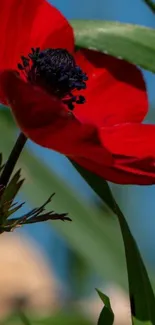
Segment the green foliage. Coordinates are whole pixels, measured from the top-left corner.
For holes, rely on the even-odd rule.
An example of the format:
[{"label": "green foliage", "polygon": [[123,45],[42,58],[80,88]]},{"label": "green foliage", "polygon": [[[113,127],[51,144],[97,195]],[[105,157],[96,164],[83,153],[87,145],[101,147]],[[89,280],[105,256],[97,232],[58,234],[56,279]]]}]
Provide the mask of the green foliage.
[{"label": "green foliage", "polygon": [[[5,226],[2,227],[3,231],[11,231],[17,227],[18,227],[22,226],[26,224],[30,224],[34,223],[43,222],[51,220],[72,221],[71,220],[68,216],[67,218],[67,214],[65,213],[58,214],[53,211],[46,212],[45,209],[46,205],[50,203],[53,196],[52,194],[47,201],[44,204],[37,208],[35,208],[30,211],[22,216],[18,218],[14,218],[7,220],[7,222]],[[20,205],[19,204],[18,209],[22,206]],[[11,213],[13,209],[14,210],[13,208],[11,211]]]},{"label": "green foliage", "polygon": [[99,317],[98,324],[99,325],[113,325],[114,321],[114,314],[112,310],[109,297],[107,296],[97,289],[96,289],[100,297],[104,304],[104,306]]},{"label": "green foliage", "polygon": [[[28,323],[27,324],[28,325],[72,325],[93,325],[92,323],[76,312],[70,311],[69,313],[61,312],[59,314],[44,318],[39,318],[32,316],[34,315],[29,315],[29,320],[27,317],[26,319]],[[5,322],[4,320],[2,324],[0,321],[0,325],[22,325],[20,324],[27,325],[23,321],[21,324],[21,317],[20,319],[18,314],[13,317],[9,317]]]},{"label": "green foliage", "polygon": [[[134,238],[133,237],[123,214],[114,199],[111,192],[107,182],[95,175],[74,163],[73,164],[75,167],[88,183],[100,197],[100,198],[107,203],[112,210],[117,216],[119,221],[123,239],[124,243],[126,259],[128,274],[129,288],[131,308],[132,317],[133,321],[133,325],[136,325],[137,320],[146,322],[150,321],[152,325],[155,325],[155,299],[154,295],[149,279],[146,269]],[[106,198],[109,197],[109,199]]]},{"label": "green foliage", "polygon": [[[12,223],[12,219],[7,219],[18,210],[22,207],[23,203],[20,204],[14,203],[15,196],[16,196],[23,183],[23,180],[20,180],[20,171],[19,169],[9,183],[8,186],[4,187],[2,186],[0,189],[0,230],[1,234],[3,231],[11,231],[14,227],[14,220]],[[2,154],[1,156],[1,164],[2,162]],[[2,172],[2,167],[1,170]]]},{"label": "green foliage", "polygon": [[133,317],[133,319],[134,325],[155,325],[153,323],[148,321],[149,322],[145,321],[140,321]]},{"label": "green foliage", "polygon": [[[25,224],[29,224],[33,223],[46,221],[50,220],[54,220],[71,221],[71,220],[68,216],[67,218],[67,214],[65,213],[58,214],[53,211],[46,212],[45,207],[50,203],[53,196],[52,194],[47,201],[42,205],[38,208],[36,208],[30,211],[22,216],[18,218],[9,218],[22,207],[24,203],[18,204],[14,201],[16,197],[17,193],[18,193],[22,186],[24,181],[21,177],[21,170],[18,170],[15,174],[11,179],[9,183],[5,186],[0,186],[0,233],[13,231],[16,227],[19,227]],[[2,165],[2,156],[0,153],[0,172],[4,171],[3,170]],[[0,180],[1,178],[1,173],[0,175]]]},{"label": "green foliage", "polygon": [[155,30],[153,29],[136,25],[126,24],[121,23],[117,22],[103,21],[81,20],[72,20],[71,24],[73,27],[75,35],[75,41],[77,46],[80,47],[97,50],[98,51],[107,53],[113,56],[120,57],[128,61],[140,66],[145,69],[150,71],[155,72]]}]

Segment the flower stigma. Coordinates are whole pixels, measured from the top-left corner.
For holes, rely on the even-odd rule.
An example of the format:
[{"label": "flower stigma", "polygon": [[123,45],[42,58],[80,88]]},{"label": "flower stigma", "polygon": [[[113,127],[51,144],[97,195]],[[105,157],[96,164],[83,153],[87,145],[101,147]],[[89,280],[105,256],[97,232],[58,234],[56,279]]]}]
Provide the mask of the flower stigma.
[{"label": "flower stigma", "polygon": [[85,97],[81,95],[75,96],[72,92],[75,90],[84,90],[86,87],[86,82],[88,79],[87,75],[82,70],[76,63],[72,55],[65,49],[58,48],[56,49],[47,49],[40,52],[40,48],[32,48],[30,54],[29,52],[28,57],[21,56],[22,65],[20,62],[18,65],[18,69],[25,74],[24,75],[29,82],[35,85],[39,86],[43,88],[49,93],[54,95],[61,99],[63,103],[67,105],[69,110],[74,110],[74,104],[85,104]]}]

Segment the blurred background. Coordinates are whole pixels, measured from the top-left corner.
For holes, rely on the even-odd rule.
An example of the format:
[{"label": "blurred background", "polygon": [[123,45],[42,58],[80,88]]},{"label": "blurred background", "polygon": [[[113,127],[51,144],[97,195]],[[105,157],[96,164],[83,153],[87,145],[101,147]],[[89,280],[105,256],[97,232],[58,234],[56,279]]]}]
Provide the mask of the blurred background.
[{"label": "blurred background", "polygon": [[[127,280],[123,247],[118,224],[116,219],[107,208],[92,191],[71,165],[66,158],[59,154],[40,147],[28,140],[26,148],[22,154],[19,162],[23,175],[26,180],[18,202],[26,201],[22,213],[42,204],[54,191],[56,194],[49,208],[58,212],[68,212],[72,219],[72,223],[57,221],[26,226],[10,234],[0,235],[0,324],[27,324],[23,312],[27,315],[31,324],[40,324],[67,325],[74,324],[87,325],[96,324],[102,305],[95,290],[96,287],[109,295],[116,316],[115,325],[129,325],[130,323],[127,289]],[[150,187],[126,186],[111,185],[115,196],[126,217],[139,246],[153,283],[155,283],[155,243],[154,239],[155,223],[155,190],[154,186]],[[135,23],[155,28],[155,18],[146,6],[142,0],[80,0],[76,1],[66,0],[52,0],[51,3],[61,10],[68,19],[94,19],[115,20],[123,22]],[[5,141],[0,137],[0,150],[6,160],[18,133],[9,111],[0,109],[0,124],[1,134],[5,134]],[[143,71],[147,84],[150,102],[150,110],[146,121],[155,122],[155,99],[154,95],[155,81],[154,74]]]}]

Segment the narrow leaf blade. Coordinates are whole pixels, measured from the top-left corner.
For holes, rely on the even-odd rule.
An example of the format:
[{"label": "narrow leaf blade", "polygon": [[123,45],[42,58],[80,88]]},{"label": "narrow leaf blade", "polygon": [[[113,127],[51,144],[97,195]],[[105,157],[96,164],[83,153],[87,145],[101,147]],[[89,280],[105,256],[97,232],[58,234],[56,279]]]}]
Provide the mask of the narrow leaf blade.
[{"label": "narrow leaf blade", "polygon": [[112,310],[109,297],[107,296],[103,293],[97,289],[96,290],[97,292],[102,301],[103,301],[104,305],[104,306],[99,317],[98,324],[99,325],[112,325],[114,322],[114,314]]},{"label": "narrow leaf blade", "polygon": [[111,191],[106,181],[102,179],[96,175],[86,170],[80,166],[72,162],[75,167],[95,192],[99,195],[101,199],[107,203],[112,210],[117,216],[119,221],[123,239],[125,251],[128,274],[129,288],[130,295],[131,311],[132,315],[133,325],[136,325],[137,320],[145,322],[149,322],[153,325],[155,324],[155,299],[152,287],[144,264],[135,240],[131,233],[129,227],[123,214],[113,198]]}]

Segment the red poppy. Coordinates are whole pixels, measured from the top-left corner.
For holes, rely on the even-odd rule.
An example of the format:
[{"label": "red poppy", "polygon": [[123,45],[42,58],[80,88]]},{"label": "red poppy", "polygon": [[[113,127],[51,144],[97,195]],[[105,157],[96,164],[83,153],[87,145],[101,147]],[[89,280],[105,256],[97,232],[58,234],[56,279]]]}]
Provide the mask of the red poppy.
[{"label": "red poppy", "polygon": [[38,144],[57,151],[71,158],[81,165],[110,181],[122,184],[153,184],[155,180],[155,154],[154,143],[150,141],[155,139],[155,126],[140,124],[147,113],[148,103],[145,84],[140,70],[132,64],[105,54],[83,49],[75,52],[73,32],[71,26],[58,10],[44,0],[0,0],[0,19],[1,25],[0,42],[1,46],[0,57],[0,97],[2,102],[9,103],[17,123],[26,136]]}]

